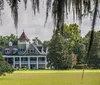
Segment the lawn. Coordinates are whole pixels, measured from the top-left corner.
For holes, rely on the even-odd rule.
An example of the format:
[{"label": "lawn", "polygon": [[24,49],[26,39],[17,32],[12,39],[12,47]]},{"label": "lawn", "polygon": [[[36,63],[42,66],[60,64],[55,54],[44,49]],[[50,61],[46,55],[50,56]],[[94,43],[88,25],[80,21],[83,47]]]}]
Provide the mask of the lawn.
[{"label": "lawn", "polygon": [[82,70],[70,70],[66,71],[66,70],[63,71],[59,70],[61,71],[54,70],[56,71],[50,70],[36,70],[32,71],[17,71],[12,74],[9,75],[8,73],[6,76],[1,76],[0,79],[0,85],[100,85],[100,70],[86,70],[85,73],[84,78],[82,82],[81,81]]}]

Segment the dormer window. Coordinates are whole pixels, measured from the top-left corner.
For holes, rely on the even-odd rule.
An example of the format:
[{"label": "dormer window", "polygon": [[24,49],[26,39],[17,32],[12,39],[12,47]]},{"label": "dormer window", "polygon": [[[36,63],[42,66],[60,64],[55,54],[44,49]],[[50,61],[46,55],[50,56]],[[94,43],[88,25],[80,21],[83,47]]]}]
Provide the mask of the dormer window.
[{"label": "dormer window", "polygon": [[26,50],[22,49],[19,49],[19,52],[24,52]]},{"label": "dormer window", "polygon": [[13,54],[14,54],[19,50],[17,48],[13,48]]},{"label": "dormer window", "polygon": [[29,48],[28,53],[34,53],[34,49],[30,49]]},{"label": "dormer window", "polygon": [[9,50],[10,51],[7,47],[5,50],[5,54],[9,54]]}]

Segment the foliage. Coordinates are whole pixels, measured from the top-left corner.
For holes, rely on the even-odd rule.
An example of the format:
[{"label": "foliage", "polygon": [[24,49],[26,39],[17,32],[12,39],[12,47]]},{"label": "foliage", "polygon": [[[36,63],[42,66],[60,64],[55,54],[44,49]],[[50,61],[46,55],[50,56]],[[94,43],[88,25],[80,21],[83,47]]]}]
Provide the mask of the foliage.
[{"label": "foliage", "polygon": [[70,42],[70,44],[72,49],[76,42],[78,42],[81,38],[81,34],[80,33],[79,26],[76,24],[72,24],[68,25],[64,24],[64,28],[63,35],[65,39],[69,42]]},{"label": "foliage", "polygon": [[84,44],[82,42],[82,38],[80,33],[79,26],[76,24],[72,24],[68,25],[64,24],[64,30],[63,34],[64,38],[68,41],[66,42],[70,42],[70,47],[73,51],[73,52],[77,57],[77,63],[83,63],[85,57],[85,53]]},{"label": "foliage", "polygon": [[80,34],[79,26],[76,24],[70,24],[69,26],[65,24],[64,23],[64,27],[63,36],[67,39],[68,39],[72,41],[76,41],[80,39],[81,35]]},{"label": "foliage", "polygon": [[47,46],[48,48],[50,41],[44,41],[43,44],[46,48]]},{"label": "foliage", "polygon": [[5,75],[5,73],[12,73],[14,71],[12,67],[6,62],[1,53],[0,54],[0,76],[3,75]]},{"label": "foliage", "polygon": [[[89,67],[96,68],[100,68],[100,50],[99,52],[100,48],[100,31],[96,31],[98,32],[94,32],[94,37],[93,46],[92,44],[91,50],[89,54],[89,56],[87,56],[87,61],[89,65]],[[85,38],[86,38],[85,44],[86,46],[86,48],[88,48],[89,44],[87,40],[89,40],[89,36],[91,33],[91,31],[89,32],[88,33]],[[87,51],[88,51],[89,50],[87,50]]]},{"label": "foliage", "polygon": [[71,68],[72,64],[71,50],[69,46],[70,46],[68,42],[59,34],[54,34],[52,37],[51,41],[50,42],[48,51],[49,51],[47,55],[48,65],[54,68],[55,69],[67,69]]},{"label": "foliage", "polygon": [[80,39],[77,43],[76,41],[73,47],[73,51],[77,56],[77,64],[82,64],[86,63],[86,54],[87,52],[85,46],[84,41],[81,41],[84,39]]},{"label": "foliage", "polygon": [[17,37],[13,34],[9,35],[11,36],[0,36],[0,50],[1,52],[3,47],[4,49],[4,46],[8,45],[8,44],[10,41],[14,44],[12,45],[17,45]]}]

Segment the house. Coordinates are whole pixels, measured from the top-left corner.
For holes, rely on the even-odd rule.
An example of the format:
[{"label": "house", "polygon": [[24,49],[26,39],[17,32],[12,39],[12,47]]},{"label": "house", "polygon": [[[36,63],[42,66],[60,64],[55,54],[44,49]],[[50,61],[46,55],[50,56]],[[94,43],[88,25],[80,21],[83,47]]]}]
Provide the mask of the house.
[{"label": "house", "polygon": [[23,32],[19,38],[18,41],[17,45],[13,45],[12,41],[11,43],[10,41],[7,46],[4,46],[6,47],[2,50],[3,56],[4,56],[6,61],[15,68],[21,68],[36,69],[46,69],[47,64],[47,60],[46,56],[47,52],[47,47],[44,47],[42,43],[36,36],[35,40],[34,38],[32,43],[31,43],[29,38],[27,36],[24,31]]}]

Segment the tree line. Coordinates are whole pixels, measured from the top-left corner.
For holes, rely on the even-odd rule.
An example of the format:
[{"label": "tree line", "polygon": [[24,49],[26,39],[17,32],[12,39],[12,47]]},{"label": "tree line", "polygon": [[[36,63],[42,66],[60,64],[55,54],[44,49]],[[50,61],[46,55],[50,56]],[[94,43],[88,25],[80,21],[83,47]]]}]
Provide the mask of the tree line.
[{"label": "tree line", "polygon": [[[64,24],[64,31],[63,35],[62,35],[54,30],[53,35],[51,40],[46,43],[46,40],[45,42],[46,46],[47,44],[49,48],[48,51],[47,57],[48,63],[48,67],[52,68],[53,69],[64,69],[79,68],[83,68],[84,66],[85,65],[87,69],[99,69],[100,67],[100,31],[94,31],[94,35],[93,39],[94,39],[92,47],[90,51],[89,55],[87,55],[88,51],[89,43],[90,39],[91,31],[88,32],[85,36],[86,37],[82,37],[78,26],[77,24],[72,24],[68,25]],[[74,54],[75,56],[72,55]]]}]

